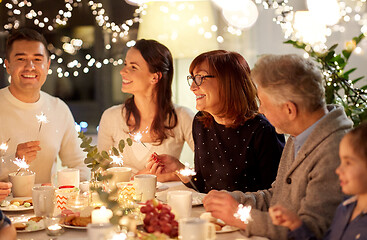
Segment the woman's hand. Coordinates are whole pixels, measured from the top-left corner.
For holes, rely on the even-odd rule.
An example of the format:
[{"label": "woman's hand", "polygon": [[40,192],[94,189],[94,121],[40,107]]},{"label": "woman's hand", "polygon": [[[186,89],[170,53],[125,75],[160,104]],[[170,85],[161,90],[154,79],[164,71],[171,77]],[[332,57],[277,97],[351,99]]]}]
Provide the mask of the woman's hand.
[{"label": "woman's hand", "polygon": [[276,205],[270,208],[269,209],[269,214],[271,218],[274,225],[278,225],[286,227],[290,229],[291,231],[301,226],[302,222],[299,217],[295,213],[284,207],[280,205]]},{"label": "woman's hand", "polygon": [[155,174],[169,173],[174,172],[185,167],[184,166],[177,158],[166,154],[159,155],[155,153],[156,154],[153,154],[148,162],[147,167],[150,171],[150,173]]},{"label": "woman's hand", "polygon": [[246,228],[246,224],[239,219],[233,216],[237,211],[239,203],[228,193],[215,190],[212,190],[204,197],[203,202],[206,211],[211,213],[213,217],[223,220],[226,224],[244,229]]}]

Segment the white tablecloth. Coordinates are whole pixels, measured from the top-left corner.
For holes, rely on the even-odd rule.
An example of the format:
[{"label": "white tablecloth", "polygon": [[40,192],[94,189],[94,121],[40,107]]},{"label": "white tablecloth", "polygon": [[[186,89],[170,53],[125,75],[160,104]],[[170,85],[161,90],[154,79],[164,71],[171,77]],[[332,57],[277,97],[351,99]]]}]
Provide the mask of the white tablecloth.
[{"label": "white tablecloth", "polygon": [[[70,229],[65,229],[65,232],[61,236],[55,237],[49,237],[44,230],[32,232],[24,233],[17,233],[17,239],[22,240],[32,240],[30,239],[37,240],[51,239],[64,240],[84,240],[88,239],[87,232],[86,230]],[[185,189],[189,189],[180,182],[170,182],[168,183],[162,183],[159,187],[156,195],[158,199],[166,199],[166,195],[168,191],[174,190]],[[245,240],[249,239],[254,240],[266,240],[266,238],[258,237],[254,237],[248,238],[242,235],[238,230],[234,232],[226,233],[221,233],[217,234],[216,239],[219,240]],[[192,210],[192,217],[199,217],[205,210],[202,206],[194,206]],[[29,215],[34,215],[32,210],[25,212],[6,212],[6,214],[10,216]]]}]

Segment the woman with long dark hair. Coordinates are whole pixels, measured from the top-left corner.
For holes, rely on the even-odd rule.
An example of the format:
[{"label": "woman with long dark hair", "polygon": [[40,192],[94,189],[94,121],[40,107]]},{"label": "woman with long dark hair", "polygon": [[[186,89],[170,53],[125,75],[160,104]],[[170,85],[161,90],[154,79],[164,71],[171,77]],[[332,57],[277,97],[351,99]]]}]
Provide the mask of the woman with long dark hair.
[{"label": "woman with long dark hair", "polygon": [[[125,60],[125,66],[120,72],[122,79],[122,92],[133,94],[123,104],[111,107],[104,112],[100,121],[98,137],[98,146],[99,150],[109,150],[112,146],[116,147],[121,139],[132,138],[138,134],[141,135],[141,143],[137,142],[131,146],[124,149],[123,156],[124,166],[131,167],[134,174],[146,173],[149,172],[149,166],[147,169],[147,164],[152,157],[152,153],[155,152],[160,155],[165,154],[179,159],[185,140],[193,150],[192,128],[193,112],[187,108],[172,104],[172,97],[173,61],[169,49],[157,41],[141,39],[127,52]],[[175,179],[175,176],[172,172],[164,175],[158,175],[158,181],[164,181]]]}]

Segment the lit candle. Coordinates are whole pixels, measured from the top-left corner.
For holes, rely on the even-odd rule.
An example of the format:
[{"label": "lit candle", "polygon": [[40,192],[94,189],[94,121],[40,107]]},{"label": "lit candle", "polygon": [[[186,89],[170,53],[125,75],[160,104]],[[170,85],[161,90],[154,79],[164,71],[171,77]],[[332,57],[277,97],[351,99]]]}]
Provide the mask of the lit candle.
[{"label": "lit candle", "polygon": [[58,224],[54,224],[47,227],[47,234],[50,236],[57,236],[62,234],[63,233],[63,229],[62,226],[61,226]]},{"label": "lit candle", "polygon": [[63,228],[59,225],[57,224],[55,224],[48,227],[48,229],[52,231],[56,231],[61,229]]},{"label": "lit candle", "polygon": [[110,209],[106,209],[103,205],[100,209],[93,210],[91,215],[92,219],[92,223],[109,223],[109,219],[111,218],[113,214],[111,210]]}]

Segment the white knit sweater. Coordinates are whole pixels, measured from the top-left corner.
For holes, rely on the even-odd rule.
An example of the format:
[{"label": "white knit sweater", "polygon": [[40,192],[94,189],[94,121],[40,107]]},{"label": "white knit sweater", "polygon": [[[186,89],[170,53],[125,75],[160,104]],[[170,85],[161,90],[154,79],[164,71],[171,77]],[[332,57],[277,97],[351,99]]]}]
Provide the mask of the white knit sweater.
[{"label": "white knit sweater", "polygon": [[[8,145],[9,147],[5,155],[0,160],[0,181],[8,181],[8,173],[17,171],[18,167],[14,163],[16,149],[18,144],[30,141],[39,140],[41,149],[37,154],[36,158],[30,165],[30,170],[36,173],[36,183],[49,183],[54,170],[53,166],[56,162],[58,154],[62,162],[62,165],[72,168],[77,168],[81,170],[80,180],[85,180],[89,177],[90,172],[84,163],[85,154],[80,147],[81,140],[77,138],[77,133],[75,129],[73,117],[67,105],[61,100],[46,93],[41,91],[39,100],[34,103],[25,103],[19,100],[12,95],[7,87],[0,90],[0,143],[6,141],[10,138]],[[41,113],[45,114],[49,122],[43,125],[39,133],[39,124],[35,115],[40,115]]]},{"label": "white knit sweater", "polygon": [[[175,109],[178,119],[178,123],[173,130],[174,134],[174,138],[170,136],[163,141],[161,145],[156,145],[148,143],[144,143],[150,150],[146,148],[140,143],[135,142],[131,147],[127,146],[124,150],[123,155],[124,166],[131,167],[134,174],[143,169],[144,168],[153,151],[159,154],[167,154],[175,157],[179,159],[185,140],[193,151],[194,147],[194,144],[192,136],[192,125],[194,114],[192,111],[185,107],[175,105]],[[128,129],[125,118],[122,114],[123,104],[111,107],[104,112],[101,118],[99,126],[98,139],[98,148],[101,152],[103,150],[109,151],[113,145],[117,147],[121,139],[125,139],[131,137],[128,133]]]}]

